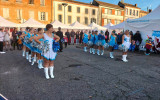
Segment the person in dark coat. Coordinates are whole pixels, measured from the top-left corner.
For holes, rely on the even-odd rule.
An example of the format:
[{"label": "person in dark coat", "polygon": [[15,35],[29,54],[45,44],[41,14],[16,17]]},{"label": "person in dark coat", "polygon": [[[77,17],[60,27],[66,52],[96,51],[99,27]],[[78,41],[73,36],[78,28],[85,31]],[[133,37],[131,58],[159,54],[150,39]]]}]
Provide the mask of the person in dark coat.
[{"label": "person in dark coat", "polygon": [[139,31],[138,30],[134,36],[134,39],[136,44],[135,51],[139,51],[139,47],[142,41],[141,35]]},{"label": "person in dark coat", "polygon": [[59,42],[60,44],[60,52],[62,52],[63,48],[63,41],[62,43],[63,39],[63,32],[61,31],[61,27],[59,27],[57,32],[56,35],[58,35],[60,38]]},{"label": "person in dark coat", "polygon": [[109,37],[109,32],[110,31],[106,30],[105,35],[105,37],[108,37],[105,39],[106,43],[108,43]]},{"label": "person in dark coat", "polygon": [[17,28],[14,28],[13,32],[12,33],[13,41],[12,39],[13,43],[13,48],[15,51],[15,47],[16,45],[18,50],[19,50],[19,46],[17,40],[18,42],[18,33]]},{"label": "person in dark coat", "polygon": [[80,44],[82,43],[83,33],[84,35],[83,30],[81,30],[80,35]]},{"label": "person in dark coat", "polygon": [[70,45],[70,34],[68,28],[67,31],[65,34],[66,37],[67,35],[68,41],[68,45]]}]

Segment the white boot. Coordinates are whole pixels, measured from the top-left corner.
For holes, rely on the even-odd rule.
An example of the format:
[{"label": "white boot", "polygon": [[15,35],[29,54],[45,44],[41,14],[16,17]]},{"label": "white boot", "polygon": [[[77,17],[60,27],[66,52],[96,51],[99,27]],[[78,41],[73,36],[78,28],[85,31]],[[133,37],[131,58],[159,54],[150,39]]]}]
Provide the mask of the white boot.
[{"label": "white boot", "polygon": [[122,62],[124,59],[124,55],[122,55]]},{"label": "white boot", "polygon": [[44,60],[40,59],[40,64],[39,68],[42,69],[43,67],[43,61]]},{"label": "white boot", "polygon": [[29,55],[28,58],[29,62],[31,62],[31,55]]},{"label": "white boot", "polygon": [[85,52],[87,52],[87,47],[83,47],[85,48]]},{"label": "white boot", "polygon": [[95,56],[95,49],[92,50],[92,51]]},{"label": "white boot", "polygon": [[114,58],[113,53],[114,52],[110,52],[110,58],[114,59],[112,58]]},{"label": "white boot", "polygon": [[124,62],[128,62],[127,58],[126,60],[127,55],[122,55],[124,56],[123,60]]},{"label": "white boot", "polygon": [[104,51],[103,49],[101,55],[104,55]]},{"label": "white boot", "polygon": [[84,53],[85,51],[85,46],[84,48]]},{"label": "white boot", "polygon": [[23,58],[25,55],[25,51],[23,51],[22,54]]},{"label": "white boot", "polygon": [[54,66],[49,67],[50,70],[50,74],[51,78],[54,78],[53,71],[54,73]]},{"label": "white boot", "polygon": [[40,70],[40,60],[36,60],[38,61],[38,67]]},{"label": "white boot", "polygon": [[48,68],[44,68],[45,75],[46,79],[49,79],[50,78],[48,72]]},{"label": "white boot", "polygon": [[34,58],[32,58],[32,62],[31,65],[34,65]]},{"label": "white boot", "polygon": [[100,53],[98,49],[97,51],[97,55],[100,55]]},{"label": "white boot", "polygon": [[34,62],[36,62],[36,53],[34,56]]},{"label": "white boot", "polygon": [[26,52],[26,58],[28,61],[28,52]]},{"label": "white boot", "polygon": [[90,48],[90,53],[92,53],[92,48]]}]

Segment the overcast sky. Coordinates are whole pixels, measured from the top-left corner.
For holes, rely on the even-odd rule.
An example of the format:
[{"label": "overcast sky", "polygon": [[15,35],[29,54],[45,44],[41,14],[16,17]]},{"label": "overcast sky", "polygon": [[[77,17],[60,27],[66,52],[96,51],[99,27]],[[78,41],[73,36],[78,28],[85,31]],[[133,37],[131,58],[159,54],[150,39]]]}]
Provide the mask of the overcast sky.
[{"label": "overcast sky", "polygon": [[[124,0],[125,3],[136,4],[137,2],[138,6],[139,8],[140,6],[141,10],[145,10],[146,12],[147,8],[148,7],[154,9],[159,6],[157,5],[160,5],[160,0]],[[119,4],[117,3],[121,0],[98,0],[101,1],[114,4]],[[94,0],[74,0],[77,1],[89,3],[93,1]]]}]

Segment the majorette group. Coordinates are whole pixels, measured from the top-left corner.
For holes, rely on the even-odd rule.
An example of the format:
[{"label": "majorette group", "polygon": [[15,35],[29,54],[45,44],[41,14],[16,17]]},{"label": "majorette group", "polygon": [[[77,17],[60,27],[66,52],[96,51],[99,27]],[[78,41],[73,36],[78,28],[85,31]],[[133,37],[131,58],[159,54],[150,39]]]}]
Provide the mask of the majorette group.
[{"label": "majorette group", "polygon": [[[90,51],[90,53],[93,54],[104,55],[104,48],[110,47],[109,48],[110,54],[110,58],[114,58],[113,52],[114,50],[114,46],[115,46],[117,41],[116,41],[117,39],[115,31],[112,31],[111,35],[109,39],[108,43],[106,43],[105,38],[104,32],[102,30],[99,34],[98,31],[99,30],[93,30],[91,34],[89,35],[87,31],[86,30],[83,36],[84,50],[86,52],[87,52],[87,48],[89,45]],[[123,50],[122,61],[127,62],[129,61],[126,59],[127,57],[127,52],[131,44],[131,37],[129,33],[129,30],[126,30],[125,33],[122,38],[122,45],[119,46],[120,49]],[[97,49],[97,53],[96,51]]]},{"label": "majorette group", "polygon": [[30,61],[28,62],[31,62],[31,66],[32,64],[33,66],[36,61],[38,63],[38,67],[39,69],[44,68],[45,75],[46,79],[53,78],[54,78],[54,73],[53,75],[54,67],[54,59],[55,61],[57,54],[58,49],[59,51],[59,43],[58,43],[60,39],[56,34],[52,33],[53,31],[53,26],[51,24],[47,24],[45,34],[43,28],[39,28],[37,29],[26,27],[26,29],[23,34],[22,34],[20,38],[22,39],[23,43],[23,51],[22,55],[23,57],[26,56],[26,59]]}]

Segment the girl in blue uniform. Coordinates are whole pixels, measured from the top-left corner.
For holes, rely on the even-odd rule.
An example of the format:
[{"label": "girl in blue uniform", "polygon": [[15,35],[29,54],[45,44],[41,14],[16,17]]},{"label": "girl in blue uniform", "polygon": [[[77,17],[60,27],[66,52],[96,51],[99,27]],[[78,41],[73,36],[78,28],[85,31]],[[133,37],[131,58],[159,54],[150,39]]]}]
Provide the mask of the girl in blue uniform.
[{"label": "girl in blue uniform", "polygon": [[114,56],[113,55],[114,47],[116,44],[116,42],[117,38],[115,34],[115,30],[113,31],[112,31],[109,42],[110,55],[110,59],[111,57],[113,60]]},{"label": "girl in blue uniform", "polygon": [[101,31],[101,32],[98,36],[98,42],[100,43],[98,47],[98,55],[100,55],[100,50],[102,49],[101,55],[104,55],[104,46],[106,42],[105,40],[105,36],[103,31]]},{"label": "girl in blue uniform", "polygon": [[94,35],[94,40],[93,44],[94,46],[93,50],[93,54],[95,54],[97,48],[98,48],[97,44],[98,40],[98,32],[99,31],[95,30]]},{"label": "girl in blue uniform", "polygon": [[91,33],[89,37],[91,39],[89,40],[90,46],[90,53],[93,53],[93,49],[94,45],[93,46],[94,38],[94,31],[92,31],[92,35]]},{"label": "girl in blue uniform", "polygon": [[83,35],[83,39],[84,47],[84,51],[87,52],[87,48],[88,38],[88,32],[87,29]]}]

